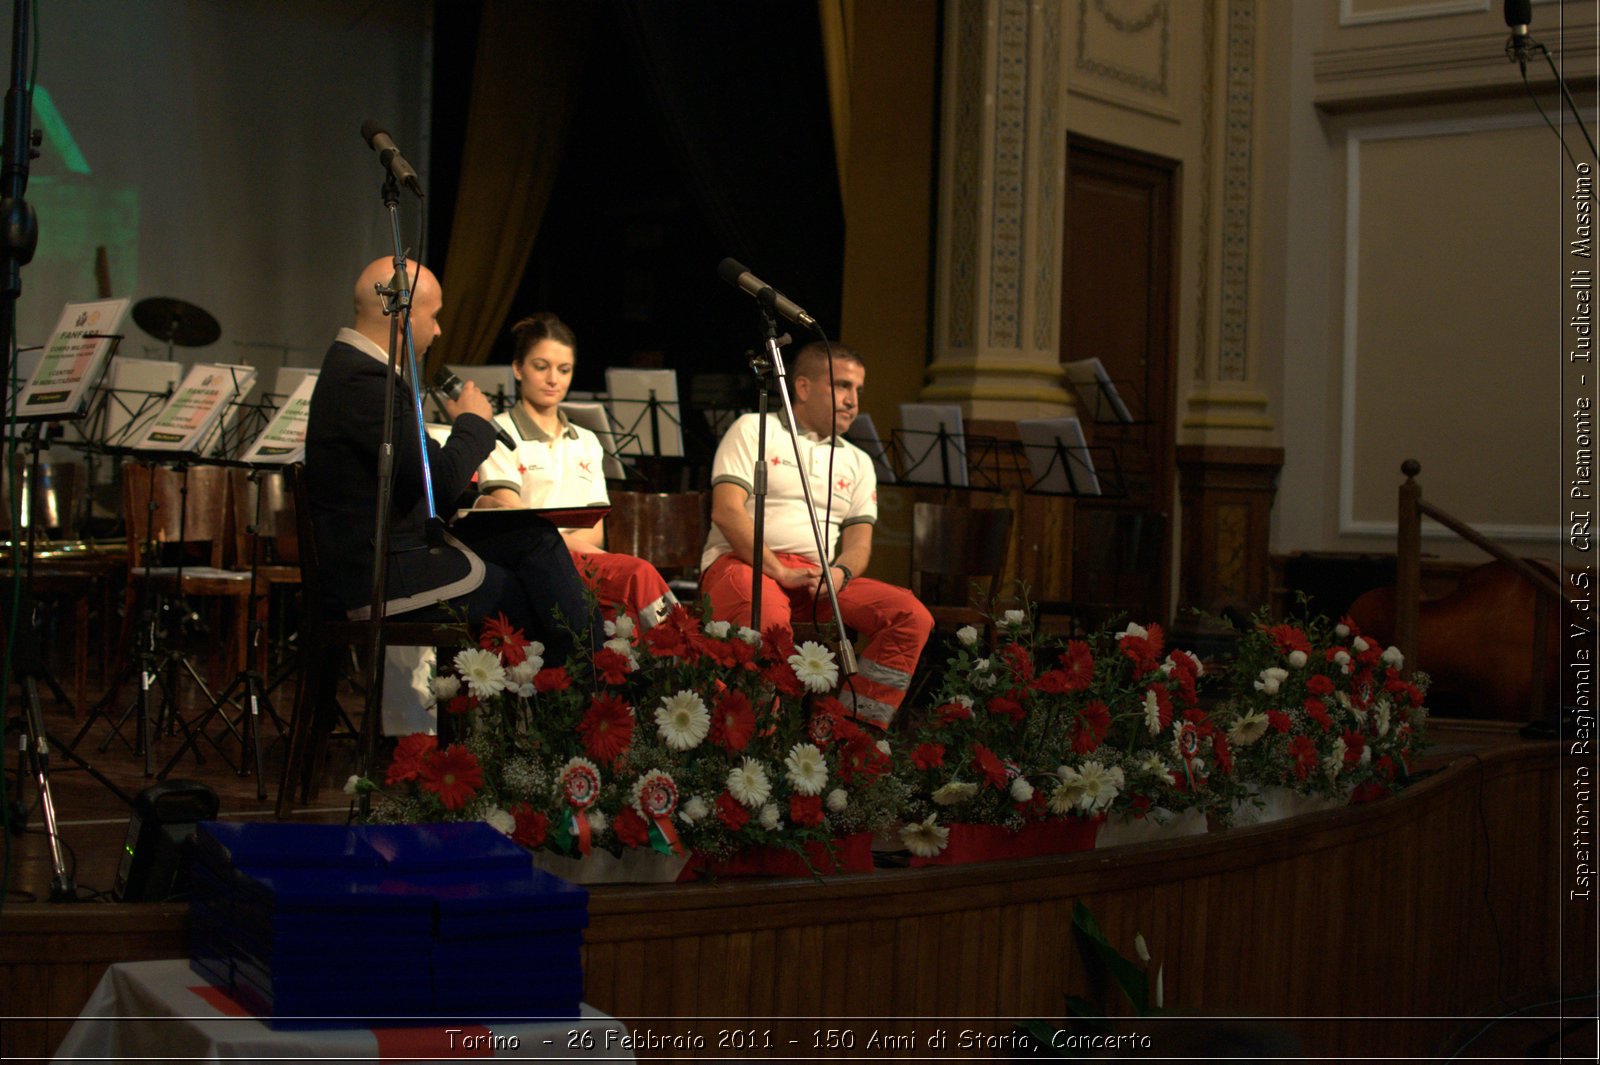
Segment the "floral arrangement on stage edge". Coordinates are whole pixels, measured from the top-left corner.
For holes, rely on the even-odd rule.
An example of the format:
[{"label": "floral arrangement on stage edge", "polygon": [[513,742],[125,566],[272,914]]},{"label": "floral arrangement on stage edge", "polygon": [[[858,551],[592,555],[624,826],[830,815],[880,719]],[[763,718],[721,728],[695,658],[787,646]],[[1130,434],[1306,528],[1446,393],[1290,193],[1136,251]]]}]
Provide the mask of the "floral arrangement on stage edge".
[{"label": "floral arrangement on stage edge", "polygon": [[839,676],[832,652],[816,643],[794,645],[784,629],[759,633],[701,619],[680,606],[649,631],[637,632],[625,615],[608,625],[603,648],[562,665],[545,665],[544,648],[498,617],[483,625],[478,646],[458,651],[433,680],[436,707],[460,739],[441,749],[435,736],[421,733],[402,738],[381,781],[353,777],[348,790],[371,793],[371,821],[485,820],[528,848],[579,857],[601,847],[615,854],[634,847],[723,858],[754,845],[792,849],[894,824],[903,798],[884,739],[855,722],[832,692]]},{"label": "floral arrangement on stage edge", "polygon": [[1427,711],[1423,704],[1428,678],[1419,672],[1409,681],[1402,676],[1403,656],[1396,647],[1381,648],[1361,635],[1349,618],[1335,624],[1318,617],[1300,625],[1272,622],[1263,611],[1241,636],[1238,652],[1226,679],[1226,708],[1219,713],[1236,750],[1240,775],[1258,785],[1284,787],[1303,795],[1363,801],[1387,793],[1408,770],[1408,762],[1420,748]]}]

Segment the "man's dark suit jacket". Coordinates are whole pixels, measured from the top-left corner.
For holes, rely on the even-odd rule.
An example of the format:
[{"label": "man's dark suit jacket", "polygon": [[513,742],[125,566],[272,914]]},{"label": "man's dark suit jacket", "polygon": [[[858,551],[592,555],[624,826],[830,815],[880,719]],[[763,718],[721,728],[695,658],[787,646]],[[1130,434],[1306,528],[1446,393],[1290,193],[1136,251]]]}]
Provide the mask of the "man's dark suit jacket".
[{"label": "man's dark suit jacket", "polygon": [[[386,383],[395,389],[394,422],[395,474],[390,513],[390,558],[386,588],[386,615],[429,607],[476,588],[483,580],[483,561],[453,538],[430,550],[426,538],[426,505],[411,388],[374,356],[348,342],[346,332],[328,350],[311,401],[306,434],[305,475],[316,535],[320,566],[332,604],[359,617],[368,613],[371,601],[374,521],[377,503],[377,472]],[[428,440],[434,498],[443,518],[448,518],[457,499],[469,488],[474,473],[496,445],[492,424],[474,415],[462,415],[443,446]]]}]

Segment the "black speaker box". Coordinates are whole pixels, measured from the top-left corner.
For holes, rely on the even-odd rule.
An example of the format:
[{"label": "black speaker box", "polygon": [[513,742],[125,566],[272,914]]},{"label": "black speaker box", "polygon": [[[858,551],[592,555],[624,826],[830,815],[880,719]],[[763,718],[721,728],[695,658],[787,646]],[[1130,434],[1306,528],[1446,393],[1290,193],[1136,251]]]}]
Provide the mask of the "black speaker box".
[{"label": "black speaker box", "polygon": [[220,805],[214,790],[199,782],[172,780],[143,789],[136,798],[112,892],[118,901],[161,901],[188,894],[190,868],[197,822],[215,819]]}]

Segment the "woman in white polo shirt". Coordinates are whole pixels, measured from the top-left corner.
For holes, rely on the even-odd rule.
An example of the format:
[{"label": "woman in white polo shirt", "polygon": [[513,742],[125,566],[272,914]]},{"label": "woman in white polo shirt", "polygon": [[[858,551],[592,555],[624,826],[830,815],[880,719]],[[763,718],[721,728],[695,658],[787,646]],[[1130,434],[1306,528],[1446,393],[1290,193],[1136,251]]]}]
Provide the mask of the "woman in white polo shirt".
[{"label": "woman in white polo shirt", "polygon": [[[494,419],[517,444],[514,451],[499,443],[479,470],[479,491],[489,505],[542,508],[606,505],[609,501],[603,467],[603,449],[593,432],[569,422],[559,405],[569,391],[575,362],[576,337],[570,328],[554,314],[537,312],[514,325],[515,352],[512,366],[518,389],[518,403]],[[677,601],[664,580],[649,562],[630,555],[607,552],[604,548],[604,522],[590,528],[560,529],[581,578],[594,593],[607,617],[614,616],[619,604],[644,630],[654,625]]]}]

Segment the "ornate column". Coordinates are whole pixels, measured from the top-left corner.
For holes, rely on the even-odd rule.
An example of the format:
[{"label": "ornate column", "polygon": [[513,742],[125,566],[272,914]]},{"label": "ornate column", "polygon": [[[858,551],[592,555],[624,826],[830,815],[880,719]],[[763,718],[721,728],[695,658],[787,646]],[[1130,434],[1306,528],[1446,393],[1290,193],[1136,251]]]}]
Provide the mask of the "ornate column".
[{"label": "ornate column", "polygon": [[1012,419],[1063,414],[1073,409],[1073,397],[1065,385],[1058,355],[1064,150],[1065,81],[1061,62],[1064,5],[1055,0],[946,0],[934,358],[922,400],[961,403],[968,418]]}]

